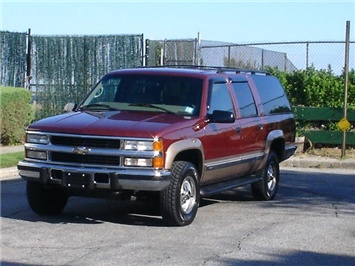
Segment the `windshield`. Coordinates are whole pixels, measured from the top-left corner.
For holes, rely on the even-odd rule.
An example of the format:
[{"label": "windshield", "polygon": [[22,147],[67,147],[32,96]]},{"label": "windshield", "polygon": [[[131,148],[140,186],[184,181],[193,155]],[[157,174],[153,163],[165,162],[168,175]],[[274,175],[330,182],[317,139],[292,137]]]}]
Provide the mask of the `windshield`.
[{"label": "windshield", "polygon": [[159,76],[147,75],[133,75],[111,76],[109,75],[101,80],[91,92],[86,99],[81,105],[79,109],[84,110],[88,109],[92,110],[96,108],[102,110],[104,109],[109,110],[135,110],[163,112],[188,115],[195,116],[199,115],[200,110],[203,79],[184,77]]}]

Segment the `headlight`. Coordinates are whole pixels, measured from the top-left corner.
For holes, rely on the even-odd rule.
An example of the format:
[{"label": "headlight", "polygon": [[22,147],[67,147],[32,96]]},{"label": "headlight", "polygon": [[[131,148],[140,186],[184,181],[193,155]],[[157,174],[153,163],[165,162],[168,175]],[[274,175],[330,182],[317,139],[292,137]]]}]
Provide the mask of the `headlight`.
[{"label": "headlight", "polygon": [[149,141],[141,141],[129,140],[125,140],[124,143],[124,149],[127,150],[147,151],[152,151],[153,149],[153,142]]},{"label": "headlight", "polygon": [[38,151],[26,150],[26,158],[36,159],[41,160],[47,160],[47,153],[44,151]]},{"label": "headlight", "polygon": [[44,144],[48,144],[48,137],[47,135],[35,134],[30,133],[26,135],[26,142],[29,143]]},{"label": "headlight", "polygon": [[[124,158],[124,165],[134,167],[146,167],[161,168],[164,166],[163,151],[163,145],[162,141],[157,138],[153,138],[155,139],[151,141],[139,140],[125,140],[123,144],[123,150],[137,151],[136,157],[128,157]],[[148,153],[143,153],[146,151],[153,151],[153,156]],[[147,156],[150,158],[141,158]]]}]

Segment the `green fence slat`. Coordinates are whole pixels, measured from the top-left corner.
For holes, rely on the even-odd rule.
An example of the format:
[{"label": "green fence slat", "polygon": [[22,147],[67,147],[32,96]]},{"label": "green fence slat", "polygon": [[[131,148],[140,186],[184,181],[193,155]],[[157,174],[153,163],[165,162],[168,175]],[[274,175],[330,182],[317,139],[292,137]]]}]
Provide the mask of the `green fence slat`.
[{"label": "green fence slat", "polygon": [[[341,131],[307,131],[303,134],[314,144],[330,144],[341,145],[343,140],[343,132]],[[346,144],[349,145],[355,145],[355,132],[347,132],[346,137]]]},{"label": "green fence slat", "polygon": [[[318,107],[295,107],[293,108],[296,119],[296,120],[309,121],[332,121],[336,122],[343,118],[344,117],[343,110],[342,108],[338,108]],[[355,122],[355,110],[352,109],[347,111],[347,119],[351,122]]]}]

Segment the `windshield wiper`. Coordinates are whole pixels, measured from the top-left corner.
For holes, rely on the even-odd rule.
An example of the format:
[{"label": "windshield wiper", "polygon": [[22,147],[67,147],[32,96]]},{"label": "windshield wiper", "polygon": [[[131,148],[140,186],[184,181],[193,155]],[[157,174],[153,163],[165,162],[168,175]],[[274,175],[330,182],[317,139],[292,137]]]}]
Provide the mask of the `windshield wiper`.
[{"label": "windshield wiper", "polygon": [[133,103],[128,105],[130,106],[147,107],[155,109],[161,110],[167,113],[172,114],[176,114],[176,113],[172,111],[167,109],[153,104],[143,103]]},{"label": "windshield wiper", "polygon": [[79,110],[104,110],[115,111],[120,110],[115,108],[114,108],[109,105],[105,104],[95,103],[94,104],[90,104],[86,105],[80,107]]}]

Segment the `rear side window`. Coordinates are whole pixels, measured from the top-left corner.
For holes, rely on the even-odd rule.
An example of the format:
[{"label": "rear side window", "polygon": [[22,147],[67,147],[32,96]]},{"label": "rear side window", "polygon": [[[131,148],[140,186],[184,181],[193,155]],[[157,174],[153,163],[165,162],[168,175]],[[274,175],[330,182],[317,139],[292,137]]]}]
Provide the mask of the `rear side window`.
[{"label": "rear side window", "polygon": [[284,90],[279,81],[276,77],[270,76],[252,75],[252,78],[257,88],[266,114],[270,114],[287,113],[291,112],[291,107],[287,97]]},{"label": "rear side window", "polygon": [[236,83],[232,83],[232,85],[238,106],[240,116],[243,118],[244,117],[250,117],[257,116],[257,111],[254,99],[251,91],[249,86],[247,82],[240,82]]}]

